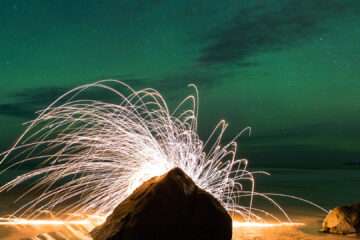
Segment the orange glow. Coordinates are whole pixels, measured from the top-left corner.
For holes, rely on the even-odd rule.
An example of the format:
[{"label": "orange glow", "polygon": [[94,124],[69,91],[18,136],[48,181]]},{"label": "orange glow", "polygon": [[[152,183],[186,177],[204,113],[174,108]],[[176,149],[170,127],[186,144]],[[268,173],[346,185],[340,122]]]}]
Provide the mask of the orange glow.
[{"label": "orange glow", "polygon": [[233,228],[240,227],[272,227],[289,226],[303,226],[306,224],[302,223],[291,223],[287,222],[281,223],[266,223],[248,222],[243,222],[233,221]]},{"label": "orange glow", "polygon": [[39,220],[34,219],[14,218],[0,218],[0,225],[65,225],[69,224],[86,225],[99,225],[103,223],[106,219],[105,217],[93,215],[89,215],[84,218],[85,219],[79,220],[71,220],[67,221],[65,220],[47,220],[43,219]]},{"label": "orange glow", "polygon": [[[21,218],[0,218],[0,225],[63,225],[68,224],[87,225],[91,224],[92,225],[99,225],[106,221],[106,216],[89,215],[85,215],[83,220],[71,220],[67,221],[63,220],[32,220]],[[304,226],[304,223],[291,223],[287,222],[281,223],[267,223],[249,222],[245,222],[233,221],[233,228],[242,227],[270,227],[293,226]]]}]

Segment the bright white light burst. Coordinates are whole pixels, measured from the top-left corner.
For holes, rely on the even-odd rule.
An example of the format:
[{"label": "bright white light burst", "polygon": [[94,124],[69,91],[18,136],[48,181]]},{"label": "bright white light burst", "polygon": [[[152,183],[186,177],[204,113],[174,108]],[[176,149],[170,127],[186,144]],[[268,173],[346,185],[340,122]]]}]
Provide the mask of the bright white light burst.
[{"label": "bright white light burst", "polygon": [[[265,194],[254,193],[254,173],[247,171],[247,160],[235,158],[237,146],[235,141],[245,130],[250,132],[250,128],[246,128],[236,136],[232,142],[222,145],[221,139],[228,124],[222,120],[218,124],[206,142],[200,140],[197,132],[198,96],[196,87],[192,85],[196,94],[187,97],[171,112],[163,97],[156,90],[149,88],[137,91],[122,82],[114,80],[105,80],[78,87],[64,94],[39,114],[37,118],[29,123],[28,127],[11,149],[1,155],[3,157],[0,163],[5,164],[7,159],[12,159],[7,169],[26,163],[41,163],[39,168],[19,176],[1,187],[0,191],[8,190],[26,181],[31,181],[35,184],[25,195],[37,189],[38,196],[18,210],[17,214],[35,214],[45,210],[51,210],[61,205],[61,213],[87,213],[99,215],[109,215],[117,205],[130,195],[135,188],[151,177],[163,174],[176,167],[181,168],[201,188],[213,195],[229,212],[241,215],[245,221],[261,221],[260,216],[264,211],[252,208],[252,199],[254,195],[260,195],[277,205]],[[110,102],[80,98],[85,92],[100,88],[105,95],[113,95]]]}]

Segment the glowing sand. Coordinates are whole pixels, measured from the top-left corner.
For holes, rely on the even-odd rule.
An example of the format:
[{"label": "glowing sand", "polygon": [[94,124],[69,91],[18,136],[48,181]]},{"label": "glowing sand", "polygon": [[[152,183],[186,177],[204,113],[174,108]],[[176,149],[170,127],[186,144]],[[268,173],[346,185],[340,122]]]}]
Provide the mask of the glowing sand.
[{"label": "glowing sand", "polygon": [[[61,220],[34,220],[11,218],[0,218],[0,225],[66,225],[70,224],[83,225],[93,224],[95,222],[92,220],[75,220],[71,221]],[[303,226],[306,224],[302,223],[265,223],[247,222],[243,222],[233,221],[233,226],[234,228],[239,227],[270,227],[293,226]],[[107,218],[99,216],[95,216],[93,217],[97,219],[96,223],[99,224],[103,223],[106,219]]]},{"label": "glowing sand", "polygon": [[303,226],[306,224],[302,223],[290,223],[286,222],[280,223],[266,223],[248,222],[243,222],[233,221],[233,228],[242,227],[274,227],[291,226]]},{"label": "glowing sand", "polygon": [[97,216],[91,215],[93,216],[84,216],[82,220],[63,220],[43,219],[36,219],[16,218],[0,218],[0,225],[67,225],[71,224],[80,225],[95,225],[102,224],[106,219],[105,217],[101,216]]}]

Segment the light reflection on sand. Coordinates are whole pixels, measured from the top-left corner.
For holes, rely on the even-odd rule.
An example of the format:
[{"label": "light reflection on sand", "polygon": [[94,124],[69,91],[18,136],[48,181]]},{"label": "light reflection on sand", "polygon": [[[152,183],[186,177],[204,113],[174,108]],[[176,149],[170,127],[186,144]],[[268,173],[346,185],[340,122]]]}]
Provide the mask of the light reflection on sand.
[{"label": "light reflection on sand", "polygon": [[258,227],[262,228],[269,227],[274,227],[291,226],[303,226],[306,224],[302,223],[287,223],[289,222],[281,223],[265,223],[247,222],[243,222],[233,221],[233,228],[242,227]]},{"label": "light reflection on sand", "polygon": [[350,236],[336,235],[327,234],[319,232],[321,226],[322,218],[313,216],[302,216],[304,217],[296,218],[297,222],[302,222],[304,223],[292,224],[277,224],[263,225],[263,226],[255,224],[241,225],[233,228],[233,240],[329,240],[352,239],[360,239],[354,235]]},{"label": "light reflection on sand", "polygon": [[0,219],[0,225],[64,225],[68,224],[83,225],[90,224],[90,221],[88,220],[80,220],[70,221],[50,220],[35,220],[21,219],[1,218]]},{"label": "light reflection on sand", "polygon": [[[35,221],[31,220],[26,221],[19,219],[16,224],[13,222],[7,222],[0,218],[1,223],[0,230],[0,240],[16,240],[20,239],[27,240],[45,239],[52,240],[64,239],[69,240],[92,240],[88,232],[92,230],[95,226],[102,223],[105,218],[92,218],[96,220],[76,220],[72,221],[74,222],[54,220],[39,220]],[[297,219],[298,223],[263,224],[257,223],[247,223],[234,221],[233,236],[233,240],[271,240],[275,239],[288,240],[322,240],[326,239],[330,240],[347,239],[358,239],[355,235],[351,236],[342,236],[325,234],[318,232],[321,223],[320,218],[307,216]],[[305,224],[299,222],[301,221],[305,222]]]},{"label": "light reflection on sand", "polygon": [[92,215],[87,215],[83,216],[75,215],[69,216],[67,220],[62,220],[54,218],[52,213],[48,214],[53,219],[36,219],[14,218],[0,218],[0,239],[7,240],[23,239],[24,240],[37,240],[41,239],[54,240],[63,239],[70,240],[91,240],[89,233],[93,228],[101,224],[105,221],[105,217]]}]

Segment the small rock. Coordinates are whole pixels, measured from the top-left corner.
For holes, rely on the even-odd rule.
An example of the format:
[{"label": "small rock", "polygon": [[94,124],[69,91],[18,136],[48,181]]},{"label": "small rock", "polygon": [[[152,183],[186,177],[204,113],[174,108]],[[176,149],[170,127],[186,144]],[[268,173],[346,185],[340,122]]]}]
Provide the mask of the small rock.
[{"label": "small rock", "polygon": [[329,233],[342,234],[347,234],[360,233],[360,202],[356,203],[346,206],[341,206],[337,207],[330,212],[326,217],[322,225],[321,231]]},{"label": "small rock", "polygon": [[94,240],[171,240],[231,240],[232,236],[232,219],[220,203],[210,194],[196,186],[194,182],[178,167],[161,176],[151,178],[135,190],[129,197],[119,204],[103,225],[97,227],[90,233]]}]

